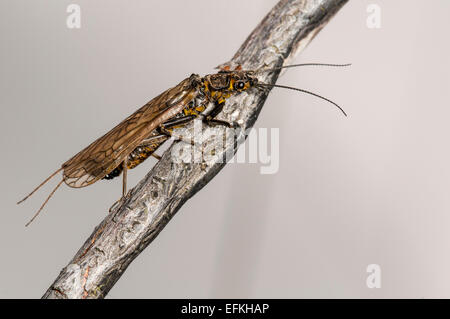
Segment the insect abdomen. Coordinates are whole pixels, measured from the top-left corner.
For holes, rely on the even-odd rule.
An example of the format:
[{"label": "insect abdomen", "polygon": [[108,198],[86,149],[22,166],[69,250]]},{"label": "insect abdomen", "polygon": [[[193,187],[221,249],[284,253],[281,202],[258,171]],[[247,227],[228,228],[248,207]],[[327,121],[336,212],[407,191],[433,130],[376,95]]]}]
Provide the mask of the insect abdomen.
[{"label": "insect abdomen", "polygon": [[[161,145],[159,143],[158,145],[144,146],[137,147],[128,157],[127,166],[128,169],[133,169],[152,155],[155,150]],[[120,175],[123,171],[123,167],[121,164],[104,177],[103,179],[110,180]]]}]

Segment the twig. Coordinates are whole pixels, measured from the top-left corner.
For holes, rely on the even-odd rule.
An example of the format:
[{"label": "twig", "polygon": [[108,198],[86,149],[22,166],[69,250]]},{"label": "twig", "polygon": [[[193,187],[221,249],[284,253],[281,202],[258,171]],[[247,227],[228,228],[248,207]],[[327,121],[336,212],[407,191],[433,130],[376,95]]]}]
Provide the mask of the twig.
[{"label": "twig", "polygon": [[[221,151],[213,157],[200,163],[188,163],[180,162],[181,157],[175,154],[176,149],[184,142],[175,142],[164,154],[162,158],[140,182],[137,186],[132,189],[118,207],[103,220],[46,292],[42,298],[104,298],[129,265],[155,238],[184,203],[210,181],[224,166],[224,159],[235,152],[237,148],[246,138],[244,132],[253,126],[267,97],[269,90],[252,90],[228,99],[225,108],[219,115],[219,119],[237,122],[242,129],[234,139],[228,139],[224,142],[216,138],[210,138],[202,143],[205,150],[217,149]],[[263,67],[277,67],[282,65],[305,47],[331,18],[348,0],[281,0],[268,14],[250,35],[230,61],[220,66],[233,69],[239,66],[246,70],[257,69]],[[280,71],[261,74],[260,79],[266,83],[275,83]],[[218,136],[227,129],[218,126],[211,129]],[[197,141],[199,136],[193,136]]]}]

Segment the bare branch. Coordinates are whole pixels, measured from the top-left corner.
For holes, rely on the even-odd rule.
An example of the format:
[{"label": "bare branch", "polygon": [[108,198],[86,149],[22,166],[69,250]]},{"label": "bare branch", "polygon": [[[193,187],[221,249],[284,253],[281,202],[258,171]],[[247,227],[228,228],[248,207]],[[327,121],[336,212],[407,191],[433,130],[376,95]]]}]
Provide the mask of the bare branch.
[{"label": "bare branch", "polygon": [[[245,131],[253,126],[267,97],[269,90],[252,90],[228,99],[225,108],[219,115],[220,119],[238,123],[241,129],[235,139],[220,140],[214,137],[231,131],[220,126],[212,128],[213,136],[202,142],[203,150],[220,149],[211,158],[200,163],[187,163],[180,161],[183,157],[176,155],[176,149],[185,142],[174,142],[159,161],[138,185],[131,190],[117,208],[104,219],[47,291],[42,298],[104,298],[129,265],[155,238],[184,203],[210,181],[225,165],[224,160],[234,154],[238,146],[245,141]],[[246,70],[252,70],[264,67],[277,67],[282,65],[305,47],[331,18],[348,0],[281,0],[267,15],[246,40],[231,60],[221,66],[233,69],[239,65]],[[280,70],[261,74],[260,79],[266,83],[276,83]],[[196,132],[190,127],[189,132]],[[198,141],[200,136],[193,136]]]}]

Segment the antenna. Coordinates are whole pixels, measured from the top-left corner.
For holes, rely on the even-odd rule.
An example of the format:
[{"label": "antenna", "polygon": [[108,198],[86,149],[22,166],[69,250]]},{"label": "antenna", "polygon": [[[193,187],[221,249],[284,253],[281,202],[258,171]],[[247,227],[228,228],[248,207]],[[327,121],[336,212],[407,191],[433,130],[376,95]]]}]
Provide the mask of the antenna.
[{"label": "antenna", "polygon": [[292,87],[282,85],[263,83],[258,83],[258,86],[267,87],[275,87],[293,90],[308,94],[319,98],[328,102],[334,105],[346,116],[347,116],[346,112],[336,103],[329,99],[318,94],[303,89]]}]

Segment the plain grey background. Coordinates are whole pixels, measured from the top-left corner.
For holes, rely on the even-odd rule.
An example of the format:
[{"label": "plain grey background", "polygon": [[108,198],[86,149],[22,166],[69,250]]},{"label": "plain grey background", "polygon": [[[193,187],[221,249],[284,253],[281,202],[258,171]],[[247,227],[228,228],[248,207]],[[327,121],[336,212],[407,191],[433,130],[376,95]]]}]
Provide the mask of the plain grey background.
[{"label": "plain grey background", "polygon": [[[359,0],[348,3],[294,62],[354,63],[348,69],[306,68],[288,70],[278,82],[319,92],[344,106],[350,117],[344,118],[332,106],[312,97],[275,88],[269,97],[255,127],[280,129],[280,171],[275,175],[260,175],[258,164],[228,164],[218,176],[184,206],[152,244],[131,265],[107,297],[112,298],[256,298],[260,297],[312,298],[450,297],[450,153],[448,149],[450,84],[448,31],[450,2],[446,0],[423,1],[415,0]],[[4,0],[0,2],[1,44],[0,102],[1,184],[2,208],[0,232],[1,265],[0,298],[39,298],[101,220],[121,192],[120,180],[102,181],[84,189],[61,188],[31,228],[23,227],[55,184],[55,180],[20,207],[14,203],[73,155],[149,100],[192,73],[212,73],[215,66],[228,60],[277,0],[177,1],[76,0],[82,11],[81,30],[66,28],[68,1]],[[370,290],[366,285],[368,264],[380,264],[382,271],[382,288]],[[381,6],[381,29],[368,29],[366,7],[373,2]],[[129,185],[135,185],[154,164],[153,158],[129,173]]]}]

